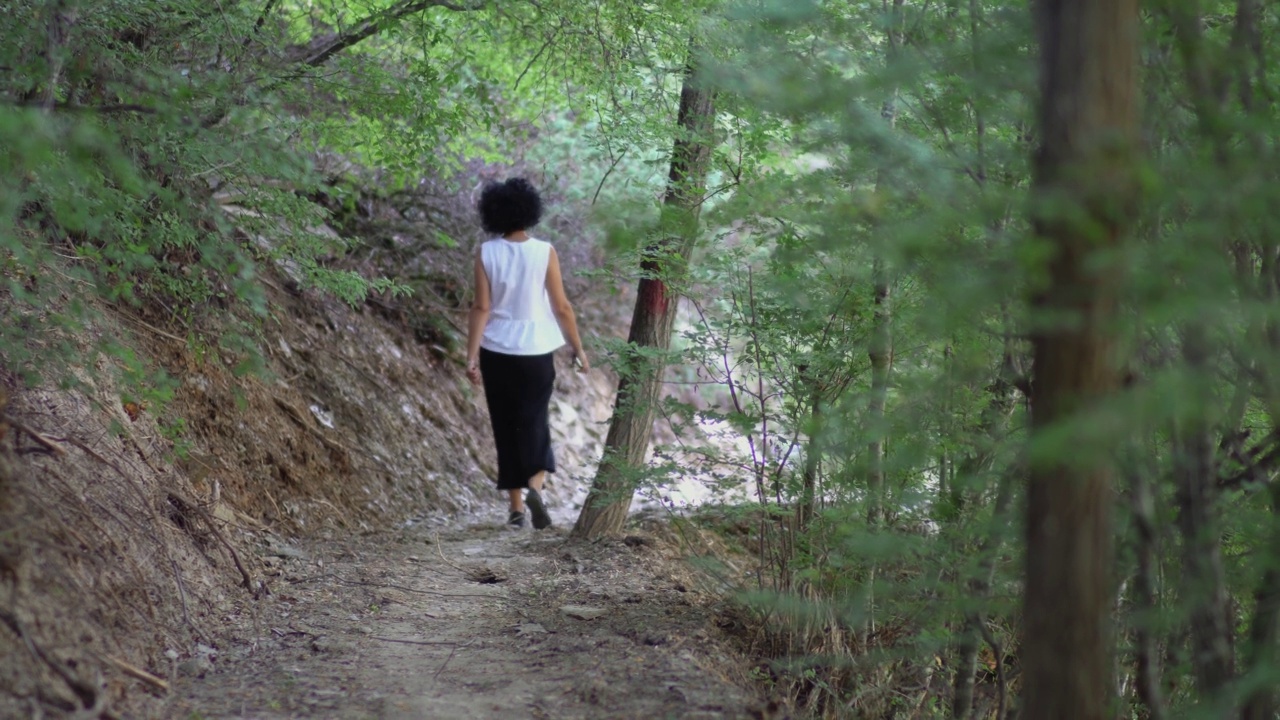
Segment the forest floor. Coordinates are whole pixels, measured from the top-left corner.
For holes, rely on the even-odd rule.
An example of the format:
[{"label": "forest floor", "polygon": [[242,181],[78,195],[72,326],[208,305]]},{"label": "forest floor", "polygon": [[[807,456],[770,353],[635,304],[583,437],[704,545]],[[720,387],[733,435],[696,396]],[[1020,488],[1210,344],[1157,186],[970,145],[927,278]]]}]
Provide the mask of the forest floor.
[{"label": "forest floor", "polygon": [[653,521],[622,539],[595,543],[569,541],[565,516],[547,531],[510,530],[496,518],[431,524],[271,550],[275,576],[272,595],[226,618],[228,638],[239,637],[180,672],[170,716],[185,718],[716,718],[783,717],[777,708],[761,701],[749,678],[750,661],[735,650],[713,577],[687,563],[668,524]]}]

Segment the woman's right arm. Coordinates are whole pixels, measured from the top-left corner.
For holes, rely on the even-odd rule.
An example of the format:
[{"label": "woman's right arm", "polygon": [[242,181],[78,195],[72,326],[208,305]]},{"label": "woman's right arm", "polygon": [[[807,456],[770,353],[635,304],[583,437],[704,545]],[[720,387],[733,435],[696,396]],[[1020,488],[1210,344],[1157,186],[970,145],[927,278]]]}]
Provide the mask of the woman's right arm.
[{"label": "woman's right arm", "polygon": [[479,369],[479,357],[483,334],[489,318],[491,307],[491,291],[488,277],[479,252],[476,252],[474,267],[474,298],[469,317],[467,356],[467,375],[473,384],[478,385],[481,380]]},{"label": "woman's right arm", "polygon": [[588,372],[591,366],[582,345],[577,326],[575,312],[564,290],[562,275],[557,253],[553,247],[550,251],[546,281],[546,286],[553,311],[562,330],[580,363],[580,372]]}]

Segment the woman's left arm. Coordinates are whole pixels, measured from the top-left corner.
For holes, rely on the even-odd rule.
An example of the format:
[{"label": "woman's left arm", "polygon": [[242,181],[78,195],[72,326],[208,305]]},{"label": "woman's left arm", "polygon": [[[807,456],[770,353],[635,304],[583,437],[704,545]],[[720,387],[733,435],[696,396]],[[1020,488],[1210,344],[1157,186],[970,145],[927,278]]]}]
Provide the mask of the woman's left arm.
[{"label": "woman's left arm", "polygon": [[467,376],[474,385],[479,385],[481,381],[479,366],[480,347],[491,309],[491,292],[489,280],[479,252],[476,252],[474,267],[474,298],[469,316],[469,326],[467,350]]}]

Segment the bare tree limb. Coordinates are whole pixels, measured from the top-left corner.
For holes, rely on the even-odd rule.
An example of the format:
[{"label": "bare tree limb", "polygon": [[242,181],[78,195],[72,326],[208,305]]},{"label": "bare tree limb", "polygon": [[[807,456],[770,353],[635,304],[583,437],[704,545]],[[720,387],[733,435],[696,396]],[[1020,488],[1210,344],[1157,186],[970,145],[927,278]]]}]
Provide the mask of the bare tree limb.
[{"label": "bare tree limb", "polygon": [[440,7],[457,12],[474,11],[484,7],[483,2],[475,2],[468,4],[460,4],[443,0],[402,0],[384,9],[373,13],[357,23],[347,31],[316,40],[295,54],[293,59],[303,65],[313,67],[321,66],[334,55],[375,35],[407,16],[434,7]]}]

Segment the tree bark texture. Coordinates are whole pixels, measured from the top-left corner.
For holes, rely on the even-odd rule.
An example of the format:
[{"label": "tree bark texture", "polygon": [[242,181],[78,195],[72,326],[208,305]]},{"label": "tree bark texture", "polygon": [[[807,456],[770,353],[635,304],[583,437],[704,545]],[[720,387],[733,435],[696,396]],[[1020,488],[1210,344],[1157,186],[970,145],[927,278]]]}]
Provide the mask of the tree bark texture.
[{"label": "tree bark texture", "polygon": [[627,345],[636,349],[655,349],[659,352],[644,356],[636,354],[632,366],[622,375],[601,461],[588,496],[573,530],[573,536],[591,538],[619,533],[624,525],[634,490],[632,474],[643,465],[651,436],[656,403],[660,400],[661,382],[679,300],[667,283],[683,274],[696,240],[698,214],[705,194],[713,140],[715,113],[713,92],[698,85],[697,70],[691,58],[684,77],[667,187],[663,202],[665,216],[662,238],[645,249],[640,280]]},{"label": "tree bark texture", "polygon": [[1027,540],[1022,657],[1024,693],[1021,717],[1043,720],[1110,720],[1114,716],[1111,637],[1113,459],[1115,438],[1095,434],[1086,445],[1075,443],[1070,458],[1062,441],[1053,455],[1037,452],[1036,441],[1091,412],[1118,388],[1121,375],[1115,345],[1121,271],[1116,255],[1133,208],[1138,22],[1138,0],[1036,0],[1033,16],[1041,45],[1040,145],[1035,162],[1034,219],[1037,232],[1052,248],[1044,277],[1031,296],[1035,320],[1031,333],[1033,347],[1032,432],[1026,530]]}]

